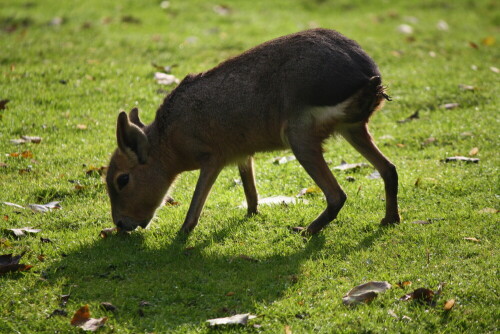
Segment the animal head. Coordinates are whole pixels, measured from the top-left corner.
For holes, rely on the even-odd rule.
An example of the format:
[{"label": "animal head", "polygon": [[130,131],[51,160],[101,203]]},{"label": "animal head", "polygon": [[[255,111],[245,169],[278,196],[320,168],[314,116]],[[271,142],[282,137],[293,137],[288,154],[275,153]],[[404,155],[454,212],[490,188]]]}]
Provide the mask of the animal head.
[{"label": "animal head", "polygon": [[146,128],[139,118],[138,111],[135,107],[128,116],[125,112],[119,113],[116,132],[118,147],[112,156],[106,178],[107,188],[111,203],[113,221],[118,228],[125,231],[130,231],[140,226],[145,228],[153,217],[157,207],[161,204],[165,191],[161,186],[163,177],[156,158],[150,154],[151,149],[149,140],[145,132]]}]

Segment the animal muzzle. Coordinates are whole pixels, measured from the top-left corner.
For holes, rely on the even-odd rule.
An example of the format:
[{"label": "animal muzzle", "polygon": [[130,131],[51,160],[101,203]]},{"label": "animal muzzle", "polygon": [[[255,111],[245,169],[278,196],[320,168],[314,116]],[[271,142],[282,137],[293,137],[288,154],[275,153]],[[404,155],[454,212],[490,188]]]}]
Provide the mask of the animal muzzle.
[{"label": "animal muzzle", "polygon": [[116,227],[120,230],[125,232],[129,232],[134,230],[138,227],[146,228],[149,225],[150,219],[139,221],[134,220],[127,217],[121,217],[123,218],[116,219],[115,222]]}]

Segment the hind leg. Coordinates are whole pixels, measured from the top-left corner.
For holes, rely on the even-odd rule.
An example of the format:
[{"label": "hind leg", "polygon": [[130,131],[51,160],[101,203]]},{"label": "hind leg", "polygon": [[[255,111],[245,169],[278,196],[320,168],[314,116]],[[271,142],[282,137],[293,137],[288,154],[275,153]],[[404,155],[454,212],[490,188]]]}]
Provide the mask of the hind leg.
[{"label": "hind leg", "polygon": [[366,123],[360,123],[362,124],[346,125],[339,129],[338,130],[347,141],[374,166],[379,172],[385,184],[386,210],[385,216],[380,223],[383,225],[388,225],[400,222],[400,218],[398,210],[398,201],[397,197],[398,189],[398,175],[395,167],[381,152],[375,144],[370,134]]},{"label": "hind leg", "polygon": [[327,206],[325,210],[309,225],[305,231],[306,234],[315,234],[322,230],[324,227],[337,217],[337,215],[346,201],[346,195],[331,172],[323,156],[321,144],[321,140],[304,131],[296,131],[295,134],[289,134],[288,138],[291,148],[297,159],[317,185],[323,192],[326,198]]}]

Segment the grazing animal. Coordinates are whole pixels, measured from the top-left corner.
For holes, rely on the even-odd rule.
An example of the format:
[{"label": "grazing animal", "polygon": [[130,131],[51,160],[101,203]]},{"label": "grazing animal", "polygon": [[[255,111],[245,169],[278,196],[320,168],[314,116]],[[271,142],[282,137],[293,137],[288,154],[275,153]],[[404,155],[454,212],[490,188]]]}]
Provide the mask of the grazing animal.
[{"label": "grazing animal", "polygon": [[209,71],[187,76],[165,99],[151,124],[145,125],[140,121],[137,109],[132,109],[128,116],[124,111],[118,115],[117,126],[118,149],[112,155],[106,179],[114,223],[121,230],[130,231],[139,226],[146,227],[161,204],[177,175],[184,171],[200,169],[200,173],[188,212],[182,227],[183,232],[188,233],[197,225],[204,203],[220,171],[228,164],[238,164],[250,216],[257,213],[258,198],[254,175],[253,155],[257,152],[290,148],[299,162],[324,193],[327,204],[326,209],[302,232],[314,235],[336,218],[346,199],[346,195],[328,168],[322,153],[322,143],[334,133],[340,134],[378,170],[385,183],[386,209],[381,225],[392,224],[400,221],[397,202],[398,178],[395,166],[382,154],[374,143],[366,125],[370,117],[388,98],[381,83],[381,76],[376,64],[356,42],[333,30],[313,29],[285,36],[266,42],[222,63]]}]

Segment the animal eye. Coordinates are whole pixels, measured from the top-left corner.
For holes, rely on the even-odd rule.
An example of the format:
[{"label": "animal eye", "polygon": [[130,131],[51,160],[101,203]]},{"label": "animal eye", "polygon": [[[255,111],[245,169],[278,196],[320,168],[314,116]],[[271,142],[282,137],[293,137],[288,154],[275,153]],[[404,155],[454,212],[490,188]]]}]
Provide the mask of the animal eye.
[{"label": "animal eye", "polygon": [[128,184],[129,180],[129,174],[120,174],[122,175],[118,176],[117,181],[116,180],[119,189],[121,190],[123,188]]}]

